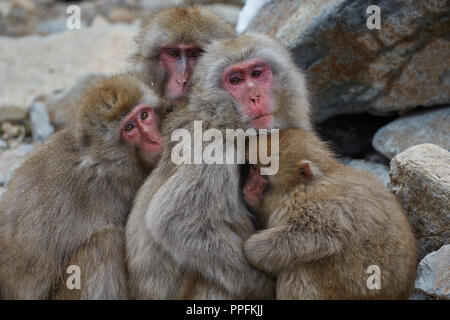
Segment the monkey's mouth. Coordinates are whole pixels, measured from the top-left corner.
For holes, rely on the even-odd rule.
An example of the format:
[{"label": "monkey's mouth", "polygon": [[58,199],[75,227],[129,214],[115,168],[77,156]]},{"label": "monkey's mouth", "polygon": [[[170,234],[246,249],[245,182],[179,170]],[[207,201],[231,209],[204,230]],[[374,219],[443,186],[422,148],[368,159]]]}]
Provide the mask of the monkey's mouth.
[{"label": "monkey's mouth", "polygon": [[267,114],[262,114],[255,117],[250,120],[250,122],[255,129],[264,129],[270,127],[273,121],[273,115],[270,113],[265,113]]}]

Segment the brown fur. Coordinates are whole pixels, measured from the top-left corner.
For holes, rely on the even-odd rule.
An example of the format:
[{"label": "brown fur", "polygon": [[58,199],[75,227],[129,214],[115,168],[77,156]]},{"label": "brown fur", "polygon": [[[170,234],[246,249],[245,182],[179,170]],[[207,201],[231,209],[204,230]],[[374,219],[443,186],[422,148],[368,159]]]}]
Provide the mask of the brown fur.
[{"label": "brown fur", "polygon": [[[280,168],[277,174],[269,177],[271,185],[264,195],[262,202],[253,208],[265,222],[267,229],[252,236],[245,242],[245,253],[251,263],[260,269],[277,275],[277,299],[407,299],[412,292],[416,270],[416,243],[403,209],[396,197],[389,192],[370,174],[339,164],[326,145],[311,133],[296,129],[280,130]],[[370,275],[365,272],[370,265],[378,265],[381,270],[381,289],[369,290],[365,284]],[[310,162],[314,174],[311,181],[303,175],[299,165],[305,160]]]},{"label": "brown fur", "polygon": [[[124,243],[124,226],[137,190],[155,163],[145,163],[138,158],[137,151],[122,141],[119,133],[121,119],[140,102],[145,102],[157,107],[160,101],[138,78],[130,74],[109,77],[99,76],[83,94],[80,106],[68,127],[53,135],[48,142],[36,149],[16,172],[0,204],[0,290],[5,299],[46,299],[50,298],[65,299],[77,298],[88,299],[122,299],[127,298]],[[70,290],[66,289],[67,267],[73,264],[81,267],[81,290]]]}]

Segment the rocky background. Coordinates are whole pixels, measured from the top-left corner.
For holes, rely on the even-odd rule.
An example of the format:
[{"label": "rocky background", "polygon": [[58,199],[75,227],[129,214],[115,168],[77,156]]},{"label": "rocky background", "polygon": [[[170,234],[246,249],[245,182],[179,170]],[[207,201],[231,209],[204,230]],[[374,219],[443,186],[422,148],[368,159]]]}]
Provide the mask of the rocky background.
[{"label": "rocky background", "polygon": [[[268,33],[290,49],[296,62],[307,73],[313,105],[313,117],[321,137],[329,142],[345,164],[371,172],[399,198],[406,210],[419,242],[419,263],[415,294],[410,299],[450,299],[450,0],[357,0],[260,0],[266,3],[250,23],[249,30]],[[75,2],[50,0],[0,0],[0,196],[12,174],[31,150],[64,125],[69,113],[64,106],[64,98],[80,91],[79,81],[94,73],[112,73],[127,69],[127,58],[134,49],[133,37],[146,14],[157,8],[181,4],[202,3],[235,25],[245,1],[145,0],[87,0]],[[72,4],[81,6],[82,30],[67,30],[67,7]],[[368,29],[366,22],[370,14],[366,10],[372,3],[381,7],[381,29]]]}]

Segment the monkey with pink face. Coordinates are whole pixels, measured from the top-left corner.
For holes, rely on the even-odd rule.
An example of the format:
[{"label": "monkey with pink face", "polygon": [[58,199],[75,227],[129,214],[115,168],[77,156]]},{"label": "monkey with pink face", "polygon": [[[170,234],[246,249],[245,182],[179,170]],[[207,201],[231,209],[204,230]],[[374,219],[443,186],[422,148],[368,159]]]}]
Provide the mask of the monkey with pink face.
[{"label": "monkey with pink face", "polygon": [[[159,114],[164,104],[139,78],[131,74],[123,74],[109,77],[99,75],[83,93],[80,105],[68,126],[51,137],[49,141],[35,150],[15,173],[0,203],[0,288],[2,297],[8,299],[126,299],[127,293],[124,234],[125,223],[137,190],[159,159],[162,147],[159,126]],[[80,274],[80,288],[70,289],[67,284],[69,266],[78,266]]]},{"label": "monkey with pink face", "polygon": [[129,283],[131,296],[140,299],[222,299],[273,298],[275,293],[273,279],[264,273],[250,266],[242,250],[243,244],[255,231],[250,215],[242,198],[240,183],[240,166],[236,164],[173,164],[171,156],[175,143],[171,139],[172,130],[183,128],[193,135],[193,121],[201,120],[204,130],[213,128],[221,131],[224,137],[226,129],[269,128],[299,127],[310,131],[309,103],[303,74],[296,67],[288,53],[280,44],[266,36],[257,34],[248,34],[238,38],[218,41],[205,48],[205,52],[199,60],[193,75],[193,85],[188,107],[174,111],[168,115],[162,127],[164,149],[158,166],[152,173],[139,191],[126,227],[127,262],[130,278]]}]

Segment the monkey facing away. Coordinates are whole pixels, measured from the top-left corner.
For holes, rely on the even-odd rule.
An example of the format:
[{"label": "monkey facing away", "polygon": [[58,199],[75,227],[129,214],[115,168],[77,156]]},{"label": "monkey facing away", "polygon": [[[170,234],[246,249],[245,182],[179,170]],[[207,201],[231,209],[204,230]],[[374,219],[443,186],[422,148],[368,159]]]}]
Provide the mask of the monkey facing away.
[{"label": "monkey facing away", "polygon": [[157,12],[145,19],[140,32],[136,39],[137,51],[130,59],[134,70],[142,74],[148,85],[152,86],[159,93],[175,103],[186,96],[191,86],[190,78],[199,58],[202,54],[205,46],[214,40],[236,37],[236,35],[231,25],[214,13],[200,6],[191,7],[174,7]]},{"label": "monkey facing away", "polygon": [[[416,243],[408,221],[398,200],[381,185],[371,174],[339,164],[324,143],[313,134],[299,129],[288,129],[279,131],[279,172],[271,176],[260,176],[259,166],[252,167],[244,187],[244,196],[246,201],[265,223],[266,229],[250,237],[245,243],[245,253],[251,264],[262,270],[277,275],[276,299],[407,299],[413,290],[416,271]],[[381,281],[377,283],[377,275]]]},{"label": "monkey facing away", "polygon": [[176,129],[183,129],[192,136],[194,120],[202,120],[203,130],[214,128],[224,133],[226,129],[271,128],[294,126],[310,130],[309,107],[304,78],[300,71],[296,69],[288,53],[275,41],[263,35],[253,34],[234,39],[218,41],[207,47],[194,72],[192,93],[187,108],[171,112],[162,124],[164,149],[159,164],[139,191],[126,227],[127,263],[130,276],[130,291],[132,296],[139,299],[216,299],[272,298],[274,294],[273,281],[264,274],[250,267],[242,251],[243,242],[254,233],[254,228],[248,211],[243,200],[239,184],[240,168],[239,164],[185,164],[175,165],[171,157],[175,142],[171,142],[171,133]]},{"label": "monkey facing away", "polygon": [[[124,227],[136,193],[141,184],[159,159],[161,148],[161,137],[158,124],[158,114],[159,98],[136,77],[130,74],[124,74],[108,77],[98,77],[83,94],[81,104],[68,127],[52,136],[49,141],[34,152],[16,172],[0,204],[0,290],[5,299],[63,299],[70,298],[93,299],[121,299],[127,297],[125,262]],[[70,265],[79,266],[81,273],[81,288],[70,290],[66,287],[67,270]]]}]

